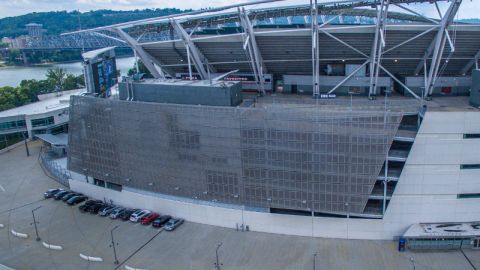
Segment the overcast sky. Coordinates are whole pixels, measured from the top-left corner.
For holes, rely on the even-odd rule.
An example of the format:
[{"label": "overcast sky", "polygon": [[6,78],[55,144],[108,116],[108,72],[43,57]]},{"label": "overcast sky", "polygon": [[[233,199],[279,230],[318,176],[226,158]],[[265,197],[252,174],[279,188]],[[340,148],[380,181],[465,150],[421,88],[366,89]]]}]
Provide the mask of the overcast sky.
[{"label": "overcast sky", "polygon": [[[157,0],[0,0],[0,18],[19,15],[34,12],[68,10],[75,10],[86,11],[98,9],[104,9],[125,10],[151,8],[169,8],[174,7],[182,9],[190,8],[195,9],[228,5],[235,3],[252,2],[253,0]],[[458,18],[480,18],[480,0],[463,0],[462,6],[458,14]],[[434,5],[426,4],[417,4],[409,6],[416,6],[415,9],[421,13],[433,17],[437,14]],[[297,4],[308,3],[310,0],[289,0],[284,2],[288,4]],[[442,10],[447,4],[441,3]],[[318,0],[321,2],[327,0]]]}]

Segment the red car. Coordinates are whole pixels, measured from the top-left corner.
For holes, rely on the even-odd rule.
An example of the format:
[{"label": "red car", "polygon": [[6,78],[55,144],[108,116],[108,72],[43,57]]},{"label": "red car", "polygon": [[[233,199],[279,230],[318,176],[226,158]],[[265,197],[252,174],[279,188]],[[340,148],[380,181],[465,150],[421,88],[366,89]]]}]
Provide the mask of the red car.
[{"label": "red car", "polygon": [[154,212],[146,216],[142,218],[141,217],[140,223],[143,225],[148,225],[154,221],[154,220],[160,216],[158,213],[154,213]]}]

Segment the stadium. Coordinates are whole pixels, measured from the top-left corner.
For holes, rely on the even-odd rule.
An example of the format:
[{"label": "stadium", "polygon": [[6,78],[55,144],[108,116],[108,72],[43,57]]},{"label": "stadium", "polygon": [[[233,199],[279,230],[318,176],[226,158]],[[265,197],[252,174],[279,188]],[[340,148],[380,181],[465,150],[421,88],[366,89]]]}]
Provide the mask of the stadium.
[{"label": "stadium", "polygon": [[[459,23],[454,20],[462,1],[380,0],[351,0],[290,6],[278,1],[263,1],[174,15],[79,31],[71,35],[96,35],[129,44],[153,78],[145,79],[138,76],[123,79],[118,85],[119,95],[111,95],[106,88],[98,87],[99,75],[87,76],[98,68],[97,60],[112,60],[111,48],[89,53],[85,62],[87,79],[90,95],[71,97],[68,148],[68,169],[82,176],[70,179],[70,187],[93,197],[105,198],[118,203],[172,213],[194,222],[264,232],[321,237],[368,239],[393,239],[407,234],[412,239],[434,237],[408,230],[423,223],[443,224],[480,222],[480,155],[480,127],[478,58],[480,54],[480,25]],[[438,5],[437,1],[449,7],[436,19],[425,17],[415,10],[418,3]],[[479,237],[478,225],[462,238]],[[435,235],[448,237],[453,235],[447,230]]]}]

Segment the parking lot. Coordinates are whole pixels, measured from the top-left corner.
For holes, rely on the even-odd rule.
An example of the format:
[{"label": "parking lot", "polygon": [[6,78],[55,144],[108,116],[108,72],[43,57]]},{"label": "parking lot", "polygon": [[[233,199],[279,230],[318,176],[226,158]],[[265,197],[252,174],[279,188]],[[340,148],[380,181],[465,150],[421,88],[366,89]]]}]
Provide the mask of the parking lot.
[{"label": "parking lot", "polygon": [[[186,222],[172,232],[135,223],[107,218],[80,212],[78,206],[69,206],[62,202],[50,199],[44,200],[42,195],[48,188],[60,187],[57,183],[45,175],[37,161],[40,143],[30,143],[31,156],[27,158],[23,146],[4,154],[0,154],[0,224],[5,225],[0,230],[0,264],[16,269],[123,269],[127,266],[137,269],[215,269],[214,265],[216,258],[215,250],[220,243],[219,258],[221,269],[313,269],[313,254],[317,252],[315,269],[413,269],[413,263],[416,269],[474,269],[460,251],[442,252],[400,253],[396,251],[396,243],[392,241],[373,241],[326,239],[268,234],[251,232],[238,232],[232,229],[217,227]],[[465,254],[478,270],[480,267],[480,252],[466,250]],[[114,256],[111,244],[110,230],[119,224],[119,228],[114,231],[119,265],[114,264]],[[35,213],[38,222],[37,226],[41,241],[36,241],[31,210],[40,207]],[[79,257],[81,253],[88,256],[103,258],[103,262],[89,262]],[[41,242],[61,246],[63,250],[46,249]],[[26,239],[13,236],[11,230],[29,235]]]}]

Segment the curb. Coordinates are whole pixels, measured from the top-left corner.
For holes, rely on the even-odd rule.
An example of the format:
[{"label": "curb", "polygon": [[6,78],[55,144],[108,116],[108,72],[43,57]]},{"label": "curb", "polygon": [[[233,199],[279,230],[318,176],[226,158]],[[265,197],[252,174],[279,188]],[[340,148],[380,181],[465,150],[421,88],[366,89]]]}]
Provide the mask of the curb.
[{"label": "curb", "polygon": [[12,235],[13,235],[20,238],[24,238],[24,239],[28,238],[28,234],[23,233],[19,233],[15,231],[12,229],[11,231]]},{"label": "curb", "polygon": [[81,258],[88,261],[97,262],[103,262],[103,259],[99,257],[93,257],[87,256],[81,253],[79,254]]},{"label": "curb", "polygon": [[42,242],[43,246],[48,249],[57,250],[59,251],[64,249],[63,248],[62,246],[47,244],[46,242]]}]

